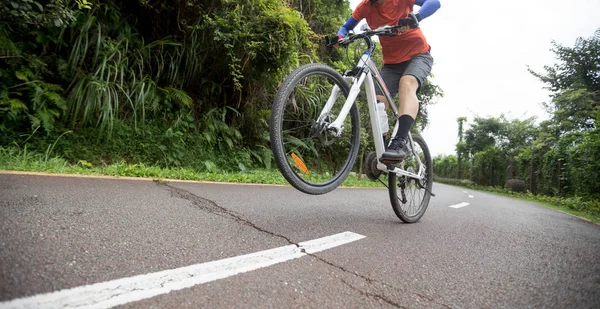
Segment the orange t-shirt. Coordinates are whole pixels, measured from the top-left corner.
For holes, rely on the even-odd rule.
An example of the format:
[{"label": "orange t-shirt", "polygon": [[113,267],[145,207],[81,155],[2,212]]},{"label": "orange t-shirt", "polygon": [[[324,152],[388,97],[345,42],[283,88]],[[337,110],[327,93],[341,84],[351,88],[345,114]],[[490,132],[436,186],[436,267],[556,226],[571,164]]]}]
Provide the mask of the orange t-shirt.
[{"label": "orange t-shirt", "polygon": [[[391,25],[396,25],[401,18],[406,18],[411,11],[412,13],[415,0],[387,0],[381,4],[371,4],[369,0],[363,0],[356,8],[351,16],[355,19],[359,21],[365,18],[370,28],[375,29],[382,26]],[[413,56],[427,52],[430,48],[420,28],[416,28],[395,36],[383,36],[379,38],[382,47],[383,57],[384,64],[395,64],[410,60]]]}]

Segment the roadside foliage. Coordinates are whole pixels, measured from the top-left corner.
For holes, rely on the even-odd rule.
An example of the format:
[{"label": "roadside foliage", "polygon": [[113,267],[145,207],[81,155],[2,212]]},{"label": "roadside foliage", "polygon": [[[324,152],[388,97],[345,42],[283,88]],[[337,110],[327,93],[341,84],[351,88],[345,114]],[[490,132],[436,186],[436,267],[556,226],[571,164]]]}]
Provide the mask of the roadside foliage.
[{"label": "roadside foliage", "polygon": [[552,49],[556,58],[556,64],[544,68],[545,72],[530,72],[541,80],[551,92],[551,101],[543,104],[551,119],[536,124],[536,118],[518,119],[508,119],[504,116],[470,119],[468,128],[462,132],[462,116],[459,120],[459,141],[456,146],[456,155],[434,157],[434,168],[436,176],[458,185],[463,179],[474,185],[493,187],[503,187],[515,191],[516,186],[520,187],[515,180],[521,180],[530,193],[562,198],[573,209],[583,208],[600,215],[600,129],[597,125],[600,121],[600,28],[593,36],[586,38],[579,38],[572,47],[554,43]]},{"label": "roadside foliage", "polygon": [[[15,147],[45,153],[51,148],[52,154],[76,164],[82,160],[93,165],[109,165],[115,162],[191,168],[202,171],[242,171],[253,168],[272,168],[272,157],[268,141],[268,120],[271,105],[278,86],[291,71],[303,64],[321,62],[329,64],[341,72],[352,67],[352,61],[363,52],[358,48],[328,50],[324,46],[325,36],[335,34],[351,13],[347,0],[217,0],[213,1],[195,0],[160,1],[156,0],[110,1],[84,0],[0,0],[0,147]],[[442,90],[428,83],[420,99],[431,105]],[[421,123],[424,127],[427,122],[425,107]],[[378,48],[375,58],[380,61],[382,52]],[[365,145],[370,137],[364,133]]]}]

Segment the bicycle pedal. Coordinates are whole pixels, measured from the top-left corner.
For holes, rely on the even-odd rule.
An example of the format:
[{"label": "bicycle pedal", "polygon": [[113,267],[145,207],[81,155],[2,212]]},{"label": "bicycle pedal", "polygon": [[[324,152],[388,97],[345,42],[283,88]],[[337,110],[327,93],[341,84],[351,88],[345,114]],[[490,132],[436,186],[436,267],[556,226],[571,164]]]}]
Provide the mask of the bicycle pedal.
[{"label": "bicycle pedal", "polygon": [[379,162],[389,167],[391,166],[393,170],[394,167],[395,169],[396,164],[400,163],[403,161],[401,160],[386,160],[386,159],[382,157],[383,158],[379,158]]}]

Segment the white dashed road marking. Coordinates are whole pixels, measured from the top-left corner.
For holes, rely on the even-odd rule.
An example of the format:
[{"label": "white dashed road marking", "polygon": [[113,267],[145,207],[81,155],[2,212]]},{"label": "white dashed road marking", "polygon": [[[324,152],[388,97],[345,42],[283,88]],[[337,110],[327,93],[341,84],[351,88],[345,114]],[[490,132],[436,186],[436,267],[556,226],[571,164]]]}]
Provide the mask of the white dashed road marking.
[{"label": "white dashed road marking", "polygon": [[240,256],[168,270],[125,278],[43,294],[27,297],[6,302],[0,302],[0,309],[9,308],[109,308],[120,305],[191,287],[197,285],[284,262],[355,241],[366,237],[352,232],[346,232],[313,240],[299,243],[299,247],[295,245],[290,245]]},{"label": "white dashed road marking", "polygon": [[474,198],[474,196],[473,195],[469,195],[469,198]]},{"label": "white dashed road marking", "polygon": [[470,203],[463,202],[463,203],[458,204],[450,206],[448,207],[453,208],[459,208],[464,207],[470,205]]}]

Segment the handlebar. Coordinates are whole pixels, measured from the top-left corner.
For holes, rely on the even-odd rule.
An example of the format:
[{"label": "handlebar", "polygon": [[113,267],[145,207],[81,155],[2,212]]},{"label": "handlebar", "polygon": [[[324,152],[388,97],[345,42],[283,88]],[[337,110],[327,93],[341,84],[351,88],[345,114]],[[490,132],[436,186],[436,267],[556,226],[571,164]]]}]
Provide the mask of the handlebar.
[{"label": "handlebar", "polygon": [[371,37],[376,35],[381,36],[393,36],[397,34],[396,29],[401,28],[398,26],[383,26],[374,30],[369,30],[362,33],[347,36],[338,40],[331,40],[328,36],[327,38],[326,47],[332,47],[337,44],[343,47],[346,47],[355,41],[362,39],[366,42],[369,47],[369,51],[373,52],[375,45],[372,40]]},{"label": "handlebar", "polygon": [[401,19],[399,24],[394,26],[383,26],[376,29],[372,30],[367,27],[367,31],[362,33],[348,36],[340,39],[332,40],[328,37],[326,39],[326,46],[331,47],[337,44],[343,47],[347,47],[351,43],[355,41],[360,39],[364,39],[369,47],[369,52],[373,52],[375,48],[375,45],[371,39],[371,37],[376,35],[381,36],[395,36],[397,33],[397,29],[407,26],[410,26],[411,30],[419,27],[419,19],[412,11],[407,18]]}]

